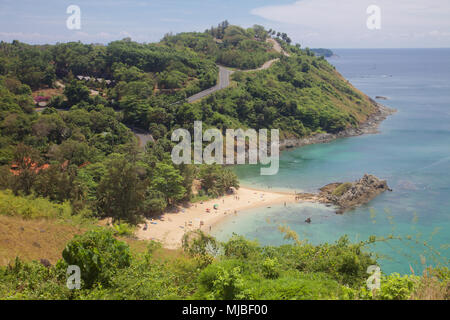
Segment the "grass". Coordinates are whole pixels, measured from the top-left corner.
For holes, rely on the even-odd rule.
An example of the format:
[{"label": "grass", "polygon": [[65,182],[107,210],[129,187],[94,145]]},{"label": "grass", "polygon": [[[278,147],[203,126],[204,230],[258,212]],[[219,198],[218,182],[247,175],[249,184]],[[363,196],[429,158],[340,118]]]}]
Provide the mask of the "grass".
[{"label": "grass", "polygon": [[54,265],[58,259],[62,258],[61,254],[67,242],[72,239],[74,235],[84,233],[85,229],[77,226],[60,223],[54,220],[40,219],[31,219],[25,220],[21,217],[17,217],[0,215],[0,265],[5,265],[14,261],[16,257],[26,261],[45,259],[49,260]]},{"label": "grass", "polygon": [[23,197],[14,195],[10,190],[4,190],[0,192],[0,265],[6,265],[17,257],[25,261],[47,259],[53,264],[61,258],[61,254],[67,242],[72,239],[74,235],[80,234],[97,225],[98,221],[95,219],[86,217],[82,214],[74,215],[69,203],[55,204],[44,198],[35,198],[32,196]]},{"label": "grass", "polygon": [[57,220],[72,225],[86,227],[97,223],[97,220],[90,217],[89,218],[90,212],[86,211],[78,214],[73,214],[71,204],[67,202],[60,204],[54,203],[44,198],[38,198],[31,196],[21,197],[23,196],[16,196],[9,190],[0,191],[0,216],[19,217],[25,220],[34,219],[40,219]]},{"label": "grass", "polygon": [[[53,264],[62,258],[61,254],[65,246],[75,235],[85,233],[88,229],[100,226],[98,220],[73,214],[69,203],[55,204],[44,198],[14,196],[10,190],[0,191],[0,266],[12,263],[17,256],[23,261],[46,259]],[[132,237],[134,230],[132,226],[124,223],[113,227],[118,238],[128,244],[135,255],[147,252],[150,241],[138,240]],[[182,255],[181,250],[172,250],[160,248],[155,251],[154,258],[176,258]]]},{"label": "grass", "polygon": [[351,188],[352,184],[353,183],[348,182],[340,184],[334,191],[333,189],[332,195],[340,197],[341,196],[347,191]]}]

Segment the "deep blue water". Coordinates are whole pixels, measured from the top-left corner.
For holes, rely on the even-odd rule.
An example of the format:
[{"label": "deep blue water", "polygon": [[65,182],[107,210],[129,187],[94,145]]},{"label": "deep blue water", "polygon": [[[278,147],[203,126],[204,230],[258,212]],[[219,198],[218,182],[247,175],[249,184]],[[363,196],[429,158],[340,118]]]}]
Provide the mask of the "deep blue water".
[{"label": "deep blue water", "polygon": [[[447,265],[450,255],[447,247],[450,241],[450,49],[343,49],[334,51],[339,56],[328,59],[354,86],[373,98],[378,95],[389,98],[380,102],[399,111],[381,124],[379,134],[341,139],[325,144],[308,146],[281,153],[279,174],[272,176],[260,176],[258,166],[239,166],[234,167],[243,185],[265,188],[313,191],[328,183],[338,181],[352,181],[359,178],[366,172],[387,180],[389,185],[395,191],[384,193],[366,205],[341,215],[336,215],[332,209],[319,204],[300,204],[258,209],[244,212],[222,223],[213,232],[220,239],[226,239],[234,232],[258,240],[262,244],[276,245],[287,242],[277,230],[277,225],[286,224],[303,238],[313,243],[331,242],[346,234],[352,241],[365,240],[371,235],[382,236],[395,235],[405,239],[378,243],[369,248],[381,255],[379,261],[383,272],[410,273],[410,264],[417,273],[427,265]],[[307,216],[312,218],[312,224],[303,223]]]}]

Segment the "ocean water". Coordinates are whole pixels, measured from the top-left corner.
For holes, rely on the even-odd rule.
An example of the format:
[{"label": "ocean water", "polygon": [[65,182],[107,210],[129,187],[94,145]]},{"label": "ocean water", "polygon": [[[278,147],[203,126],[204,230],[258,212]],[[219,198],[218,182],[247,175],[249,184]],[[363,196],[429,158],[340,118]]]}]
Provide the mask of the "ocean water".
[{"label": "ocean water", "polygon": [[[259,166],[243,165],[234,167],[243,185],[279,190],[314,191],[331,182],[356,180],[366,173],[371,173],[387,181],[393,192],[385,192],[366,205],[341,215],[335,214],[333,209],[320,204],[297,204],[250,210],[224,221],[213,230],[213,234],[221,240],[227,239],[233,232],[257,240],[262,244],[278,245],[287,242],[276,226],[287,225],[305,239],[315,244],[334,241],[346,234],[351,241],[367,240],[370,235],[387,237],[391,235],[403,238],[378,243],[367,248],[379,254],[379,263],[383,272],[410,273],[410,266],[418,273],[427,265],[447,265],[450,255],[448,247],[450,240],[450,49],[343,49],[334,51],[338,56],[328,60],[355,86],[371,97],[384,96],[389,100],[380,100],[384,105],[397,109],[397,113],[390,117],[381,124],[379,134],[340,139],[326,144],[312,145],[284,152],[280,158],[280,170],[276,176],[259,176]],[[313,222],[309,225],[303,221],[310,216]]]}]

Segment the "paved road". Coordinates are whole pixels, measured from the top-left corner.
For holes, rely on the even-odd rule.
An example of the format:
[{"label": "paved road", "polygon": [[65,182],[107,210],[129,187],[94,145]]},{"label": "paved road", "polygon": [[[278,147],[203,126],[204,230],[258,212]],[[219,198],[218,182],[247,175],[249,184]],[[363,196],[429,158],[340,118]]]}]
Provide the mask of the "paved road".
[{"label": "paved road", "polygon": [[143,148],[146,146],[148,141],[154,142],[155,141],[153,137],[150,133],[150,132],[137,128],[130,126],[128,126],[129,128],[134,134],[138,139],[138,145]]},{"label": "paved road", "polygon": [[[222,66],[218,65],[219,69],[219,76],[218,82],[215,86],[202,91],[187,98],[187,102],[191,103],[195,102],[217,91],[227,88],[230,84],[230,78],[234,71]],[[270,68],[273,63],[280,59],[276,58],[265,62],[261,67],[255,69],[247,70],[239,70],[245,72],[250,72],[264,70]]]},{"label": "paved road", "polygon": [[279,53],[281,53],[286,56],[289,57],[290,55],[282,49],[281,45],[275,39],[271,38],[270,38],[265,41],[273,44],[273,49]]},{"label": "paved road", "polygon": [[[187,102],[191,103],[195,102],[217,91],[227,88],[230,84],[230,78],[234,71],[222,66],[218,65],[219,71],[218,83],[214,86],[191,96],[187,98]],[[148,141],[154,141],[153,136],[149,132],[139,129],[130,126],[130,128],[138,139],[140,147],[145,147]],[[241,70],[244,72],[250,72],[264,70],[270,68],[274,62],[279,61],[278,57],[277,59],[273,59],[266,62],[260,67],[256,69],[246,70]],[[282,50],[281,46],[276,41],[272,39],[268,39],[267,42],[272,42],[275,50],[288,56],[288,54]],[[35,111],[40,112],[46,108],[36,108]],[[58,83],[60,85],[64,87],[64,84]]]},{"label": "paved road", "polygon": [[219,76],[218,83],[213,87],[207,89],[187,98],[187,101],[190,103],[197,101],[215,92],[225,88],[229,86],[230,84],[230,76],[235,72],[222,66],[218,66],[219,68]]}]

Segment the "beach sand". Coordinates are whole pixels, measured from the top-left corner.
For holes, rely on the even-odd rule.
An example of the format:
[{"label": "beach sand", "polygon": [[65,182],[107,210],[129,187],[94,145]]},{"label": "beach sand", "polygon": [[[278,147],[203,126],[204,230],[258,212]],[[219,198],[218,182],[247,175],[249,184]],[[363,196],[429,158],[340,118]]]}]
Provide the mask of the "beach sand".
[{"label": "beach sand", "polygon": [[[242,187],[233,194],[224,196],[216,199],[190,204],[190,208],[180,208],[180,211],[176,213],[165,213],[158,219],[146,220],[148,230],[144,230],[145,223],[139,225],[135,235],[142,240],[155,240],[161,242],[165,248],[174,249],[181,247],[181,241],[185,232],[200,229],[207,233],[211,230],[212,226],[218,223],[225,218],[231,215],[239,215],[241,211],[261,207],[267,207],[272,205],[296,202],[294,193],[289,193],[266,191]],[[218,209],[214,209],[214,204],[218,204]],[[209,213],[205,210],[209,209]]]}]

